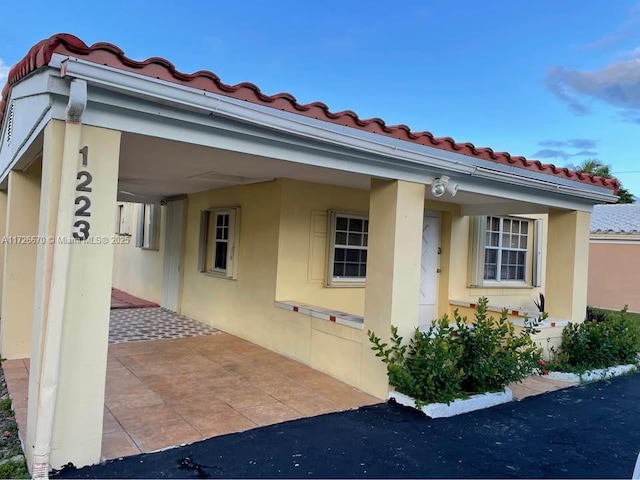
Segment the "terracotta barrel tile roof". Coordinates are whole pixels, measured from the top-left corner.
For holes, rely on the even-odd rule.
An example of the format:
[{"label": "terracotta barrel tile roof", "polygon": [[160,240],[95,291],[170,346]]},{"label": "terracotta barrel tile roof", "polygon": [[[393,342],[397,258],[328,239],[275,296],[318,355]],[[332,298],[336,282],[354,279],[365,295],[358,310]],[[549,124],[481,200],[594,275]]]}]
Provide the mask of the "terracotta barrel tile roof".
[{"label": "terracotta barrel tile roof", "polygon": [[617,180],[585,174],[535,160],[529,160],[522,156],[513,156],[506,152],[496,152],[487,147],[477,147],[471,143],[462,143],[448,137],[435,137],[428,131],[414,132],[406,125],[389,126],[380,118],[362,119],[353,111],[331,112],[325,103],[317,102],[301,105],[290,93],[281,93],[269,96],[262,93],[259,87],[251,83],[241,83],[234,85],[224,84],[217,75],[208,71],[200,71],[190,74],[179,72],[172,63],[163,58],[154,57],[143,61],[136,61],[127,57],[121,49],[111,43],[98,43],[88,46],[81,39],[69,34],[56,34],[32,47],[26,56],[10,70],[7,83],[2,92],[3,99],[0,103],[0,128],[6,108],[6,102],[11,86],[40,68],[48,65],[54,53],[70,56],[124,70],[243,100],[325,121],[391,137],[501,164],[508,165],[608,188],[616,193],[619,185]]}]

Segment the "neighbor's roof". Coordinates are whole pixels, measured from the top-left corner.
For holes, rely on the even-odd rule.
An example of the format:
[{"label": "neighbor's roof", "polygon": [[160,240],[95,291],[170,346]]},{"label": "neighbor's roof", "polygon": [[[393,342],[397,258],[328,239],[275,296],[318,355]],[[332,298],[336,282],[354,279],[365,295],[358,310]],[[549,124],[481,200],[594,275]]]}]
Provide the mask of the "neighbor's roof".
[{"label": "neighbor's roof", "polygon": [[178,71],[171,62],[163,58],[153,57],[141,62],[128,58],[121,49],[111,43],[97,43],[89,47],[81,39],[69,34],[56,34],[32,47],[26,56],[10,70],[7,83],[3,89],[0,104],[0,129],[2,123],[11,86],[35,71],[49,64],[53,54],[58,53],[171,82],[178,83],[189,87],[235,98],[329,122],[391,137],[501,164],[517,167],[573,180],[584,183],[608,188],[617,193],[619,185],[617,179],[609,179],[578,172],[518,156],[513,156],[505,152],[496,152],[486,147],[477,147],[470,143],[458,143],[450,137],[435,138],[430,132],[412,132],[407,125],[388,126],[380,118],[362,119],[353,111],[331,112],[325,104],[318,102],[303,105],[298,103],[295,97],[288,93],[281,93],[270,96],[263,94],[257,86],[251,83],[241,83],[234,85],[225,85],[214,73],[207,71],[199,71],[192,74],[186,74]]},{"label": "neighbor's roof", "polygon": [[634,234],[640,233],[640,204],[616,204],[614,205],[595,205],[591,218],[590,229],[591,233],[611,233]]}]

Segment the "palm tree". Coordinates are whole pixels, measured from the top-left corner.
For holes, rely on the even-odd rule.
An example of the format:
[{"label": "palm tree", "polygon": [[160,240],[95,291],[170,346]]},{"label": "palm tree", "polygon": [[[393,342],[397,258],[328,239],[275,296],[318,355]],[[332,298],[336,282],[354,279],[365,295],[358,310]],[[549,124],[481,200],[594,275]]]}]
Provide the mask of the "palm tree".
[{"label": "palm tree", "polygon": [[[582,173],[588,173],[597,176],[608,178],[612,178],[614,177],[611,172],[611,167],[597,159],[593,158],[584,161],[580,164],[574,167],[578,171]],[[630,191],[623,187],[621,182],[619,182],[619,188],[618,193],[619,199],[617,203],[624,204],[635,203],[635,197]]]}]

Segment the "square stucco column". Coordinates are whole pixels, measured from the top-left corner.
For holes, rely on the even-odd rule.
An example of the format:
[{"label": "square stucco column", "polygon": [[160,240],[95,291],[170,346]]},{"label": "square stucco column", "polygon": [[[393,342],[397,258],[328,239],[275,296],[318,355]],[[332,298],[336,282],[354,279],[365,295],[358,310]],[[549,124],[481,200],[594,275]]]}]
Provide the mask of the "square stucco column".
[{"label": "square stucco column", "polygon": [[43,158],[43,166],[48,184],[43,189],[43,199],[57,205],[57,214],[51,211],[40,216],[40,230],[48,234],[54,232],[53,248],[42,248],[38,253],[37,278],[42,279],[33,307],[34,331],[34,353],[31,362],[30,389],[26,453],[30,464],[40,464],[47,459],[51,467],[58,468],[70,462],[79,467],[100,462],[101,452],[111,286],[114,246],[112,242],[120,149],[120,132],[74,124],[56,122],[46,128]]},{"label": "square stucco column", "polygon": [[[7,210],[8,190],[6,191],[0,191],[0,235],[5,238],[6,235],[6,216]],[[0,243],[0,319],[1,317],[1,310],[3,290],[4,274],[4,265],[5,247],[5,243]]]},{"label": "square stucco column", "polygon": [[584,320],[587,301],[590,213],[577,211],[567,211],[551,210],[549,213],[545,287],[546,309],[550,316],[569,320],[575,322],[580,322]]},{"label": "square stucco column", "polygon": [[[364,331],[373,331],[378,336],[388,341],[391,325],[398,326],[399,334],[408,340],[418,325],[419,313],[418,307],[419,301],[420,275],[425,185],[401,181],[388,181],[373,179],[371,183],[369,221],[369,240],[367,262],[367,276],[365,292]],[[373,352],[369,341],[365,336],[362,347],[362,362],[361,389],[380,398],[386,398],[388,391],[388,382],[385,365]]]},{"label": "square stucco column", "polygon": [[6,233],[2,240],[4,249],[4,267],[2,301],[2,319],[0,332],[2,357],[8,359],[26,358],[30,356],[32,324],[32,312],[34,297],[38,226],[38,220],[40,197],[40,171],[32,172],[11,171],[9,175],[9,183],[6,214]]}]

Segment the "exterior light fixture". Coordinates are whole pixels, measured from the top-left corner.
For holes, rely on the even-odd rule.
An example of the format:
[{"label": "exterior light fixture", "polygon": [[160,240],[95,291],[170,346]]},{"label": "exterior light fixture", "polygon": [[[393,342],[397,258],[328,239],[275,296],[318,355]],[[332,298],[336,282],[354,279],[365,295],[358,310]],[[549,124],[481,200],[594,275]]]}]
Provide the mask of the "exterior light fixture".
[{"label": "exterior light fixture", "polygon": [[456,183],[449,182],[449,177],[444,175],[435,179],[432,184],[431,189],[433,196],[438,197],[443,196],[445,192],[449,192],[454,197],[457,193],[459,185]]}]

